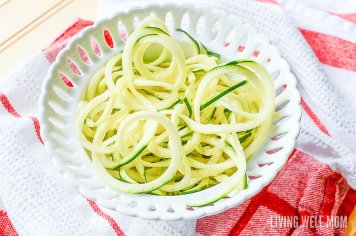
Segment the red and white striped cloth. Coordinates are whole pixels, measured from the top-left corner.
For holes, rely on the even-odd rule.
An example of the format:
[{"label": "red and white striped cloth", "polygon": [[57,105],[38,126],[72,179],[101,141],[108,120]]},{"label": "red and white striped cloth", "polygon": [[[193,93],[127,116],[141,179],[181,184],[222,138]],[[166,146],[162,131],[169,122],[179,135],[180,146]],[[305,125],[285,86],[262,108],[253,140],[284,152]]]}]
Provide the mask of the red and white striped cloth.
[{"label": "red and white striped cloth", "polygon": [[[319,101],[305,84],[308,78],[311,84],[314,77],[300,78],[305,76],[292,67],[298,79],[303,98],[302,103],[303,111],[302,131],[296,148],[286,165],[273,182],[254,197],[243,204],[220,214],[195,221],[162,222],[142,220],[124,216],[100,207],[71,188],[53,168],[45,152],[39,131],[40,127],[37,118],[39,89],[50,65],[69,39],[92,22],[78,19],[46,49],[28,60],[3,82],[0,91],[0,198],[0,235],[8,236],[17,235],[170,235],[246,235],[343,235],[344,228],[331,227],[326,220],[331,216],[349,216],[356,203],[356,191],[350,188],[348,181],[355,189],[355,170],[343,168],[342,161],[332,159],[340,156],[331,152],[340,152],[351,158],[354,153],[344,151],[355,147],[353,141],[348,139],[356,130],[348,130],[353,124],[337,125],[329,113],[325,115],[326,106],[320,105]],[[212,2],[202,1],[214,7],[219,7],[245,18],[266,34],[270,33],[266,27],[261,30],[262,21],[273,22],[265,16],[288,14],[314,52],[327,78],[326,84],[320,86],[330,86],[343,95],[341,105],[355,103],[356,95],[353,90],[356,86],[356,1],[330,0],[320,0],[284,1],[262,0],[255,2],[236,0],[234,4],[227,1]],[[309,222],[298,226],[276,227],[277,216],[295,216],[300,222],[308,216],[321,216],[317,228]],[[118,5],[117,1],[107,0],[102,2],[101,15],[123,8],[124,4]],[[271,35],[271,40],[281,48],[282,53],[292,65],[293,59],[287,58],[291,55],[279,37]],[[309,63],[309,55],[304,55],[306,60],[300,62],[307,70],[315,65]],[[341,175],[332,170],[326,163],[343,174],[347,181]],[[297,43],[303,41],[301,37],[292,39]],[[354,159],[350,159],[350,167],[355,166]],[[328,150],[330,143],[338,148]],[[311,133],[322,133],[311,137]]]}]

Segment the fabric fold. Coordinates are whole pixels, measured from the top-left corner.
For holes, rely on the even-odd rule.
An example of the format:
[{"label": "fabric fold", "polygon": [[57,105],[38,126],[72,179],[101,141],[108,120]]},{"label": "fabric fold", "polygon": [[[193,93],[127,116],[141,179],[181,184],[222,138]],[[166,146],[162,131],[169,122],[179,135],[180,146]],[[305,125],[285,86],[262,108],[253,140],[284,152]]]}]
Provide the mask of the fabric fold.
[{"label": "fabric fold", "polygon": [[[78,20],[46,49],[30,58],[0,84],[0,195],[5,211],[0,211],[0,222],[11,220],[13,227],[19,235],[138,235],[233,235],[266,234],[289,235],[309,235],[315,233],[331,235],[344,232],[344,228],[324,227],[317,229],[303,226],[276,228],[270,221],[281,216],[293,216],[300,220],[302,216],[317,216],[325,217],[348,216],[352,210],[351,204],[356,205],[356,191],[349,188],[356,188],[356,143],[349,140],[356,140],[355,104],[351,103],[356,97],[344,99],[341,86],[337,88],[329,81],[330,72],[326,74],[312,49],[310,43],[301,32],[294,16],[283,10],[283,1],[279,7],[276,3],[265,3],[248,0],[222,1],[199,0],[194,3],[225,11],[229,14],[235,14],[267,36],[289,63],[292,71],[298,80],[298,88],[301,92],[303,112],[300,132],[295,150],[286,165],[273,182],[254,197],[242,204],[217,215],[189,221],[150,221],[126,216],[101,207],[80,194],[59,174],[46,153],[39,134],[38,111],[38,99],[42,82],[46,76],[49,66],[55,59],[58,53],[74,35],[93,22]],[[123,11],[132,6],[142,6],[150,2],[144,1],[126,1],[102,0],[99,9],[99,18],[106,18],[118,11]],[[356,50],[356,44],[351,43],[351,48]]]}]

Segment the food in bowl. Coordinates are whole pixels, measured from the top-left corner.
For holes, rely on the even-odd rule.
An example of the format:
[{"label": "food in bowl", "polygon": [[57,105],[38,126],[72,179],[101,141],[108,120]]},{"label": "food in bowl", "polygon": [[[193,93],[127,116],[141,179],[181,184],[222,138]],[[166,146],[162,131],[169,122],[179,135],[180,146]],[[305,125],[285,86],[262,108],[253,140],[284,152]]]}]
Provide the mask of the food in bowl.
[{"label": "food in bowl", "polygon": [[191,206],[203,206],[208,205],[226,196],[234,190],[241,190],[247,187],[246,161],[260,149],[268,138],[274,111],[274,86],[271,77],[261,64],[249,59],[241,59],[229,62],[222,62],[219,54],[211,51],[181,28],[171,33],[162,21],[150,15],[140,23],[128,38],[123,49],[107,62],[105,66],[99,69],[90,80],[78,106],[76,128],[81,144],[87,151],[97,172],[108,185],[120,191],[137,194],[141,193],[161,195],[179,195],[197,192],[218,184],[223,185],[218,192]]}]

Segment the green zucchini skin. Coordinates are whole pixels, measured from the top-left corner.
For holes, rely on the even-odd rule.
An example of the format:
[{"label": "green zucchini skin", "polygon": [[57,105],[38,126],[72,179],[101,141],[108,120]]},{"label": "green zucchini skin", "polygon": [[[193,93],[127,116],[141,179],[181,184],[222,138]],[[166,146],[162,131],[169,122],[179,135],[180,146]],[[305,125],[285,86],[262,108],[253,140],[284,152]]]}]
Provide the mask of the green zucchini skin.
[{"label": "green zucchini skin", "polygon": [[203,207],[208,206],[224,198],[231,192],[234,190],[236,190],[240,191],[247,188],[248,187],[247,180],[247,176],[246,171],[244,177],[242,180],[239,185],[234,188],[219,196],[214,199],[207,201],[203,201],[199,203],[195,204],[187,204],[187,207]]}]

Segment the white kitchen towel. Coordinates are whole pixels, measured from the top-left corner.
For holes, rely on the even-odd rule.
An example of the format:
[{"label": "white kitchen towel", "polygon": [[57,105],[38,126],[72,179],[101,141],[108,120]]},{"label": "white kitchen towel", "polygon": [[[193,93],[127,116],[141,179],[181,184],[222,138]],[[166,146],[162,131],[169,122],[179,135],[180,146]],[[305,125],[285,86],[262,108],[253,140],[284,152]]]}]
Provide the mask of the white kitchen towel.
[{"label": "white kitchen towel", "polygon": [[[325,8],[332,12],[333,8],[327,8],[329,0],[320,5],[324,11],[317,10],[318,6],[309,1],[304,5],[299,1],[284,1],[280,3],[283,9],[273,3],[264,3],[246,0],[220,1],[199,0],[196,4],[202,4],[224,10],[230,14],[236,14],[265,34],[280,50],[289,63],[298,80],[298,86],[304,100],[301,130],[297,146],[302,150],[339,172],[345,177],[352,188],[356,189],[356,115],[356,95],[352,89],[356,83],[354,58],[339,58],[350,52],[341,51],[343,47],[348,47],[347,43],[356,44],[356,24],[342,20],[338,17],[325,12]],[[122,235],[122,230],[127,235],[195,235],[195,221],[181,221],[173,222],[147,221],[125,216],[99,207],[78,193],[56,172],[44,150],[38,131],[39,125],[36,119],[38,108],[38,99],[42,82],[50,65],[42,52],[30,58],[15,71],[1,82],[0,91],[1,102],[5,106],[0,106],[0,194],[4,207],[16,230],[21,235]],[[317,59],[305,40],[311,31],[331,35],[341,47],[330,55],[334,60],[330,63],[327,58],[318,57],[322,64]],[[141,5],[147,3],[106,0],[102,0],[100,7],[100,17],[108,17],[113,13],[124,9],[131,4]],[[349,13],[340,9],[337,14]],[[347,10],[352,12],[351,3]],[[33,132],[33,126],[38,132]],[[303,28],[302,32],[297,27]],[[318,116],[312,116],[315,112]]]}]

